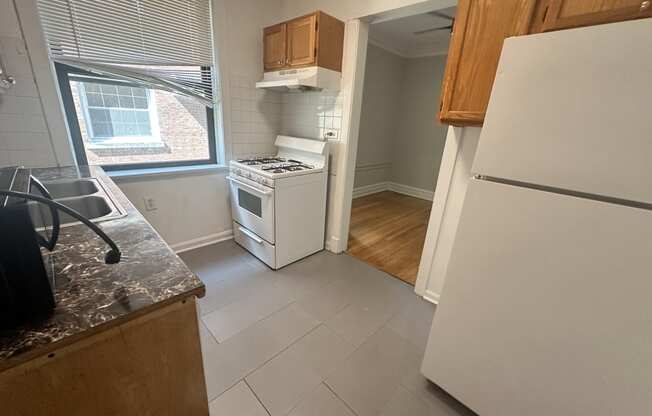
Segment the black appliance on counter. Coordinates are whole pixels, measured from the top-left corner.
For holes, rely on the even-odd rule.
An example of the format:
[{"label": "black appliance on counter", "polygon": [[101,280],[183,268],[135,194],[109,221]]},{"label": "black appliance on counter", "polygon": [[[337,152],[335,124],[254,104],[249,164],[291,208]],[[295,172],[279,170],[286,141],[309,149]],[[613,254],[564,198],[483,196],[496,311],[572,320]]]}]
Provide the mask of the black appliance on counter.
[{"label": "black appliance on counter", "polygon": [[0,169],[0,329],[10,328],[22,322],[47,316],[55,307],[54,291],[55,287],[53,256],[49,252],[53,251],[57,243],[60,229],[59,210],[63,211],[86,225],[104,239],[111,248],[105,259],[107,265],[120,262],[121,253],[115,243],[96,225],[82,215],[72,209],[53,200],[46,187],[25,168],[12,167]]}]

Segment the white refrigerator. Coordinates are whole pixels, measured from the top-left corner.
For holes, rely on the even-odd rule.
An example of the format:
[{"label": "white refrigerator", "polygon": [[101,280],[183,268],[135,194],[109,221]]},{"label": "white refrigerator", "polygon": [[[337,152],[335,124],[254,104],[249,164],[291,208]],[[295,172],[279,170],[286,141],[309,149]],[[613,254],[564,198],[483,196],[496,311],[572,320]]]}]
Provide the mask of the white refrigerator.
[{"label": "white refrigerator", "polygon": [[435,315],[421,372],[481,416],[652,415],[652,18],[634,21],[513,38],[505,42],[477,152],[440,303]]}]

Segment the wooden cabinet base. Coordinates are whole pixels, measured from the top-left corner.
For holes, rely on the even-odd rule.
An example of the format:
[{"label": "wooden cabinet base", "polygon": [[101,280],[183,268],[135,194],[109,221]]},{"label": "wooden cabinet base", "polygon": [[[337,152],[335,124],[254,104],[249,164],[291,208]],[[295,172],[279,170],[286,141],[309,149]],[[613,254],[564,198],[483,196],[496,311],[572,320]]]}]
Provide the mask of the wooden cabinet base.
[{"label": "wooden cabinet base", "polygon": [[192,297],[154,311],[126,323],[91,336],[78,342],[0,373],[0,412],[3,416],[46,415],[50,416],[167,415],[208,416],[208,406],[203,369],[195,299]]}]

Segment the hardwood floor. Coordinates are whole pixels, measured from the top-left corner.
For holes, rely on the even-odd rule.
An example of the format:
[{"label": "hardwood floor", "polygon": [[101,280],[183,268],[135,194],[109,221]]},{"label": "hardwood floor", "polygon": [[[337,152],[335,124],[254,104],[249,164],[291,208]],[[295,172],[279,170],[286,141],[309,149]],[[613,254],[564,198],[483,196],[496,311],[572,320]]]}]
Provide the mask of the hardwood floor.
[{"label": "hardwood floor", "polygon": [[432,202],[392,192],[386,191],[354,199],[352,203],[351,221],[348,244],[348,253],[412,285],[415,284],[419,263],[425,239],[426,231]]}]

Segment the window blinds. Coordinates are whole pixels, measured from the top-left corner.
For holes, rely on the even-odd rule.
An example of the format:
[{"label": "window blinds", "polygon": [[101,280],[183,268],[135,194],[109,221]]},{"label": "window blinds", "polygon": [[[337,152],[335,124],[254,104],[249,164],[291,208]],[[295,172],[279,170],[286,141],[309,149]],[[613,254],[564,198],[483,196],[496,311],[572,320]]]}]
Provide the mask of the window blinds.
[{"label": "window blinds", "polygon": [[38,8],[50,55],[54,60],[104,75],[125,78],[196,98],[211,106],[213,101],[213,78],[211,68],[213,64],[210,0],[38,0]]}]

